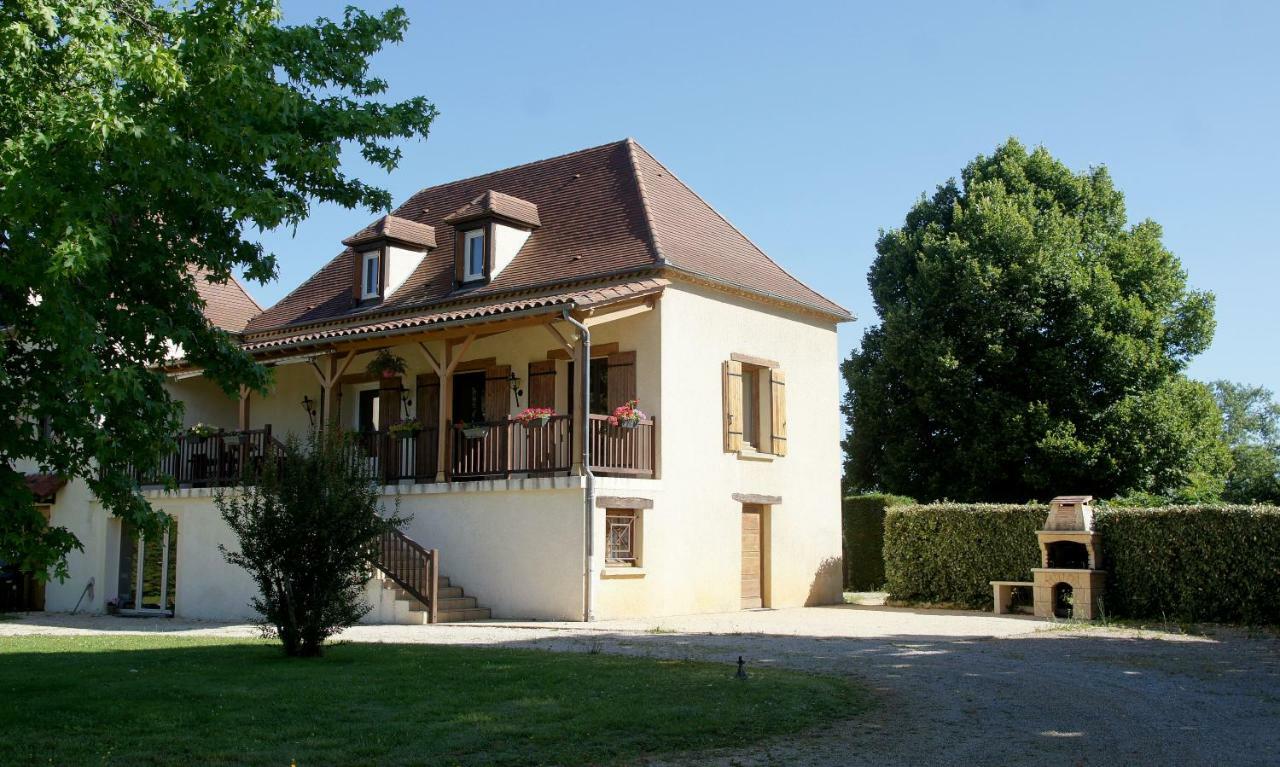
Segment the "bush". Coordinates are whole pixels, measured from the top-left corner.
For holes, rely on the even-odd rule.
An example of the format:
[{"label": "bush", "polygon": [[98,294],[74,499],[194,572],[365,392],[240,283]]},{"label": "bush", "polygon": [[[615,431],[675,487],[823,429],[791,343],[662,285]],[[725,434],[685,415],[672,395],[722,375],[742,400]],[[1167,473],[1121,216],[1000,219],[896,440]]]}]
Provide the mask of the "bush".
[{"label": "bush", "polygon": [[1105,605],[1109,613],[1124,617],[1280,624],[1280,508],[1236,506],[1206,507],[1176,506],[1140,509],[1102,507],[1095,514],[1095,527],[1102,536],[1103,555],[1109,575]]},{"label": "bush", "polygon": [[[1108,615],[1130,618],[1280,624],[1280,508],[1251,506],[1125,508],[1102,505],[1095,508],[1095,528],[1101,535],[1101,548],[1109,584],[1102,604]],[[1042,528],[1048,512],[1045,506],[937,504],[890,508],[885,517],[884,550],[887,587],[893,600],[945,604],[984,609],[991,609],[991,580],[1031,580],[1031,568],[1040,566],[1036,531]]]},{"label": "bush", "polygon": [[885,511],[888,507],[915,503],[911,498],[885,494],[868,494],[844,498],[842,507],[843,529],[844,585],[846,590],[863,591],[879,589],[885,584],[885,571],[883,547]]},{"label": "bush", "polygon": [[1031,568],[1038,567],[1040,558],[1036,531],[1042,528],[1048,512],[1047,506],[1035,505],[960,504],[941,503],[926,505],[909,505],[890,508],[885,515],[884,538],[884,557],[887,588],[892,600],[948,604],[977,609],[990,609],[992,597],[991,580],[1031,580]]},{"label": "bush", "polygon": [[267,461],[256,485],[245,485],[236,493],[222,493],[215,499],[222,517],[238,538],[239,552],[220,546],[226,560],[249,571],[260,591],[250,604],[262,617],[261,626],[281,639],[286,654],[293,656],[318,656],[325,638],[356,622],[369,610],[363,594],[375,548],[388,525],[398,526],[403,521],[397,517],[379,518],[379,491],[369,462],[354,444],[350,436],[333,431],[311,436],[304,444],[292,436],[274,461]]}]

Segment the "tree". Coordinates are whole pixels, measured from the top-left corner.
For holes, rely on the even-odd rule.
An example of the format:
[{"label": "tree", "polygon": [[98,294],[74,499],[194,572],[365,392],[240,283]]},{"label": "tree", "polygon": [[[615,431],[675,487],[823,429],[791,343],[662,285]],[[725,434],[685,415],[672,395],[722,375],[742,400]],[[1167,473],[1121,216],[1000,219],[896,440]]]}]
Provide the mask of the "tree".
[{"label": "tree", "polygon": [[340,150],[354,144],[369,163],[389,172],[401,159],[395,140],[426,135],[436,111],[423,97],[390,104],[378,100],[387,84],[369,74],[368,59],[386,43],[401,41],[408,20],[399,7],[374,16],[349,8],[342,20],[286,27],[273,0],[197,0],[169,5],[137,0],[8,0],[0,8],[0,159],[0,411],[13,420],[0,434],[0,558],[33,571],[65,573],[64,556],[80,543],[65,529],[45,529],[18,470],[23,466],[85,480],[106,509],[153,533],[164,521],[136,492],[127,464],[154,465],[181,424],[181,407],[166,394],[161,366],[174,347],[232,395],[243,385],[262,391],[268,373],[240,351],[233,338],[205,322],[190,265],[213,281],[226,281],[237,269],[258,282],[275,277],[275,260],[247,232],[298,225],[314,200],[387,210],[390,194],[342,172]]},{"label": "tree", "polygon": [[1225,500],[1235,503],[1263,503],[1280,504],[1280,404],[1275,401],[1271,391],[1261,386],[1252,386],[1220,380],[1211,384],[1219,408],[1223,415],[1224,440],[1230,446],[1233,462],[1223,495]]},{"label": "tree", "polygon": [[279,637],[287,655],[305,657],[321,655],[323,641],[347,626],[353,625],[370,609],[364,600],[364,589],[380,536],[389,528],[398,527],[405,521],[397,516],[381,517],[377,481],[371,465],[350,436],[332,430],[314,432],[305,443],[291,436],[274,461],[268,461],[256,483],[247,483],[234,492],[220,494],[214,499],[222,517],[237,537],[239,548],[236,552],[220,546],[226,560],[249,571],[261,593],[251,599],[251,606],[261,615],[263,628]]},{"label": "tree", "polygon": [[856,489],[879,489],[923,499],[1022,501],[1067,492],[1088,492],[1103,497],[1137,491],[1209,498],[1219,491],[1230,460],[1219,434],[1219,418],[1209,389],[1182,376],[1188,361],[1208,347],[1214,327],[1212,294],[1190,290],[1179,262],[1161,243],[1161,229],[1153,220],[1127,225],[1123,199],[1103,167],[1075,174],[1041,147],[1029,152],[1012,138],[989,156],[979,156],[964,169],[959,185],[953,179],[913,206],[901,228],[881,233],[868,279],[880,323],[865,332],[861,345],[841,366],[848,387],[843,407],[850,430],[845,442],[847,484]]}]

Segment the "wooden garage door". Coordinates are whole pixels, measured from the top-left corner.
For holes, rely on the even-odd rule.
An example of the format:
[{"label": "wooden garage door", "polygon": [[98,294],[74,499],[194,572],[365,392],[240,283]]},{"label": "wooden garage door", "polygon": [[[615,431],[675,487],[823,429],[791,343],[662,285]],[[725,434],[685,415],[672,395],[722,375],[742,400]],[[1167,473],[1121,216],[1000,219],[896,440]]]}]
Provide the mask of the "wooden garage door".
[{"label": "wooden garage door", "polygon": [[744,506],[742,511],[741,538],[741,609],[759,608],[763,606],[762,597],[762,510],[757,506]]}]

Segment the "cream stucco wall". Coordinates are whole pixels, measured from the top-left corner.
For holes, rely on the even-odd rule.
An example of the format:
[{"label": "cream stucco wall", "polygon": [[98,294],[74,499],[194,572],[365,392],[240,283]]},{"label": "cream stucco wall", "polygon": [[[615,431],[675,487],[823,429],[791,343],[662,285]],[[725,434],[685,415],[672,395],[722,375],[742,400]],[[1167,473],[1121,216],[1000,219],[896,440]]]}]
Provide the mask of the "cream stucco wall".
[{"label": "cream stucco wall", "polygon": [[[643,408],[658,419],[659,478],[652,480],[599,479],[598,494],[649,499],[653,507],[641,511],[641,571],[619,572],[604,568],[604,507],[595,509],[593,520],[597,570],[591,578],[596,618],[656,616],[740,609],[741,509],[734,492],[782,497],[765,515],[764,603],[770,608],[840,601],[839,427],[836,335],[833,324],[680,283],[671,285],[653,310],[592,326],[593,342],[636,352],[637,392]],[[412,517],[406,532],[425,546],[441,550],[442,570],[499,618],[580,619],[583,610],[584,546],[583,477],[390,487],[386,501],[399,499],[401,512]],[[216,546],[231,539],[206,490],[184,490],[175,495],[151,493],[151,502],[179,520],[178,613],[187,617],[246,618],[253,585],[246,574],[226,564]],[[754,460],[723,452],[721,363],[735,352],[776,360],[787,375],[789,456]],[[99,610],[114,595],[118,525],[90,497],[82,483],[73,482],[60,492],[53,519],[71,528],[87,548],[70,559],[71,579],[47,589],[49,609],[71,609],[89,577],[95,578],[94,596],[81,609]],[[310,425],[301,399],[319,397],[319,384],[307,363],[276,366],[270,396],[252,398],[250,426],[272,425],[274,435],[306,434]],[[530,327],[475,340],[463,360],[492,359],[513,369],[526,393],[518,402],[510,396],[508,412],[515,413],[528,404],[527,366],[559,346],[542,327]],[[201,378],[175,381],[172,391],[187,404],[187,424],[199,421],[234,429],[238,422],[238,403]],[[403,344],[392,349],[410,365],[403,381],[412,400],[415,375],[430,369],[419,349]],[[343,386],[342,425],[354,427],[357,383]],[[557,411],[568,412],[567,361],[557,363]],[[355,358],[347,373],[360,375],[372,354]],[[440,359],[443,350],[438,342],[428,345]]]},{"label": "cream stucco wall", "polygon": [[[768,608],[840,602],[841,529],[839,495],[840,465],[836,331],[833,324],[681,284],[669,287],[661,302],[661,389],[665,393],[660,434],[663,482],[653,508],[642,512],[643,577],[613,577],[603,570],[596,593],[596,615],[601,618],[738,610],[741,603],[741,503],[732,499],[734,493],[780,496],[783,502],[765,510],[764,601]],[[734,352],[775,360],[786,373],[789,456],[752,461],[723,451],[721,363]],[[597,530],[603,530],[604,510],[597,512]]]}]

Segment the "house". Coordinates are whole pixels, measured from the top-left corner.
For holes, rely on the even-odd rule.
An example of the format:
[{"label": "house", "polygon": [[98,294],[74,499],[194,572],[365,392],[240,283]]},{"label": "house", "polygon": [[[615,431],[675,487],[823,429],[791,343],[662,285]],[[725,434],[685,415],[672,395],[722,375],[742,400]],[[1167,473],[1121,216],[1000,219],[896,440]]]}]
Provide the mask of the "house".
[{"label": "house", "polygon": [[[210,321],[236,334],[245,350],[274,370],[271,393],[230,399],[200,373],[179,363],[170,371],[173,393],[186,404],[185,422],[218,428],[180,436],[161,470],[179,482],[175,493],[156,486],[154,476],[139,472],[140,491],[177,523],[162,540],[143,540],[101,509],[78,481],[58,490],[49,512],[86,544],[69,558],[71,579],[47,587],[46,608],[102,610],[109,600],[128,610],[220,619],[245,617],[254,587],[247,574],[225,563],[217,545],[234,543],[214,504],[214,494],[286,436],[324,427],[357,431],[383,484],[384,496],[412,518],[401,536],[384,542],[383,559],[369,584],[370,620],[426,622],[478,618],[605,619],[835,603],[841,601],[840,437],[836,326],[850,314],[788,274],[636,142],[626,140],[422,190],[343,241],[341,252],[274,306],[262,311],[237,284],[201,285]],[[404,371],[369,372],[369,361],[390,355],[404,362]],[[645,416],[614,423],[614,410],[634,400]],[[553,416],[520,416],[528,408],[549,408]]]}]

